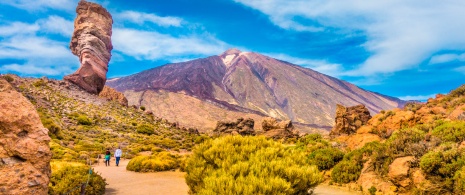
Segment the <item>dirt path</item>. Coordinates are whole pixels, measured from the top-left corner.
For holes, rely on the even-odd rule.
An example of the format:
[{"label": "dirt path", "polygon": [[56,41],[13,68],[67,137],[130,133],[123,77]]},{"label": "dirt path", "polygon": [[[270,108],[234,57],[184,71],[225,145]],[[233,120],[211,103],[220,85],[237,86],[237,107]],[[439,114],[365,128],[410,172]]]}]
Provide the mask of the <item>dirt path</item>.
[{"label": "dirt path", "polygon": [[181,172],[168,172],[146,173],[138,173],[126,170],[125,168],[128,163],[128,159],[120,162],[120,166],[116,168],[114,160],[111,162],[111,166],[107,167],[102,163],[94,167],[94,170],[102,175],[106,180],[109,185],[106,186],[106,194],[111,195],[127,195],[129,194],[136,195],[188,195],[188,187],[185,182],[184,177],[185,173]]},{"label": "dirt path", "polygon": [[[106,180],[109,185],[106,186],[106,194],[111,195],[124,195],[128,194],[139,195],[188,195],[188,187],[185,182],[184,177],[185,173],[181,172],[168,172],[146,173],[138,173],[126,170],[125,168],[129,160],[124,160],[120,162],[120,166],[116,168],[114,160],[111,163],[111,167],[106,167],[103,162],[93,168],[94,170],[102,175]],[[315,190],[315,195],[356,195],[360,193],[349,192],[330,186],[320,185]]]}]

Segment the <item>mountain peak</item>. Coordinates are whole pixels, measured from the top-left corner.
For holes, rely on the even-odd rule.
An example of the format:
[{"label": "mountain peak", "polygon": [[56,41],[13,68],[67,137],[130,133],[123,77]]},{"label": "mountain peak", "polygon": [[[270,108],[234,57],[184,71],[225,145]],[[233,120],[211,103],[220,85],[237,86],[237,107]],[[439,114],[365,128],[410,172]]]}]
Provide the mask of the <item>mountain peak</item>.
[{"label": "mountain peak", "polygon": [[220,56],[223,61],[224,64],[228,67],[229,67],[237,56],[239,56],[245,52],[243,52],[235,48],[230,48],[232,49],[229,49],[222,54]]},{"label": "mountain peak", "polygon": [[243,52],[235,48],[232,48],[227,50],[222,54],[220,55],[222,56],[233,55],[237,55]]}]

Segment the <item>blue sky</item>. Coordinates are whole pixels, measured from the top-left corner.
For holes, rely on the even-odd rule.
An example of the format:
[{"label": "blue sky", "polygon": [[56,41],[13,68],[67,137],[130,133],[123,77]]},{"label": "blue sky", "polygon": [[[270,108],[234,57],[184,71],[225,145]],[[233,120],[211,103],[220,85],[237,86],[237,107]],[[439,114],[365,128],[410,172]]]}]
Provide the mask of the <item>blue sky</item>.
[{"label": "blue sky", "polygon": [[[168,63],[185,61],[197,58],[220,54],[229,48],[237,48],[243,51],[253,51],[309,68],[350,82],[369,90],[405,99],[424,100],[438,93],[445,93],[465,83],[465,21],[465,1],[451,0],[436,1],[428,0],[379,0],[375,1],[353,0],[164,0],[138,1],[115,0],[91,0],[105,6],[113,16],[114,21],[112,42],[114,46],[108,77],[125,76]],[[1,0],[0,5],[0,73],[14,73],[23,76],[40,77],[45,76],[59,79],[75,71],[79,65],[78,58],[69,51],[68,46],[72,32],[77,0]]]}]

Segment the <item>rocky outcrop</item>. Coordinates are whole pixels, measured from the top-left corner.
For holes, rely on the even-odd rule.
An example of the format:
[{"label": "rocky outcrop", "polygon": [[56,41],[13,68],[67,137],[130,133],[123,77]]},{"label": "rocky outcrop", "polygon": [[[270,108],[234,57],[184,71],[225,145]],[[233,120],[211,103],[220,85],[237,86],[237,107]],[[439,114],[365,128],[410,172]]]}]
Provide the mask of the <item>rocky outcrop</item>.
[{"label": "rocky outcrop", "polygon": [[107,86],[106,85],[100,93],[99,96],[106,99],[110,101],[115,101],[121,104],[122,105],[127,107],[128,105],[128,101],[124,95],[124,94],[121,93],[110,87]]},{"label": "rocky outcrop", "polygon": [[371,118],[369,110],[363,105],[359,105],[351,107],[345,107],[338,104],[337,107],[336,112],[335,125],[331,131],[330,135],[337,135],[346,134],[348,135],[356,133],[358,128],[367,123]]},{"label": "rocky outcrop", "polygon": [[262,134],[266,137],[276,139],[280,139],[295,138],[299,137],[299,131],[295,130],[293,125],[291,121],[289,120],[279,122],[274,118],[268,117],[263,120],[262,125],[263,133],[260,134]]},{"label": "rocky outcrop", "polygon": [[0,194],[47,194],[50,175],[50,165],[51,153],[48,144],[50,140],[47,129],[42,124],[35,108],[23,95],[13,89],[13,87],[5,80],[0,77],[0,174]]},{"label": "rocky outcrop", "polygon": [[213,132],[217,135],[227,134],[236,135],[254,135],[255,133],[254,128],[253,130],[254,124],[254,120],[249,118],[246,119],[240,118],[235,122],[231,122],[219,121],[218,122]]},{"label": "rocky outcrop", "polygon": [[392,182],[397,185],[402,187],[406,187],[410,185],[412,181],[411,180],[408,176],[409,176],[410,164],[412,162],[415,160],[415,156],[408,156],[406,157],[397,158],[390,164],[389,169],[388,176],[391,181]]},{"label": "rocky outcrop", "polygon": [[108,71],[108,66],[111,56],[111,51],[113,48],[111,41],[112,29],[113,20],[111,14],[103,7],[97,4],[81,0],[76,8],[77,16],[74,23],[74,32],[71,40],[70,47],[73,54],[79,57],[81,66],[75,73],[65,76],[64,79],[79,86],[88,92],[94,94],[98,94],[103,90],[106,80],[106,74]]}]

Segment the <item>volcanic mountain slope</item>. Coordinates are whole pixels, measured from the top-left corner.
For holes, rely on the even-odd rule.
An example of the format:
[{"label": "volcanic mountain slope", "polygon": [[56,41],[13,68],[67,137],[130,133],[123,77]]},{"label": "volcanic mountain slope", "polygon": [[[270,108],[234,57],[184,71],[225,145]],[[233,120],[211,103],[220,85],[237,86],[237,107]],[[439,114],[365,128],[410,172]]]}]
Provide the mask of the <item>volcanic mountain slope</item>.
[{"label": "volcanic mountain slope", "polygon": [[213,128],[217,120],[234,119],[247,113],[258,119],[264,116],[269,116],[283,120],[291,120],[297,123],[327,128],[333,125],[336,104],[351,106],[358,104],[364,104],[373,114],[383,110],[403,106],[404,102],[398,99],[361,89],[350,83],[295,65],[256,53],[250,52],[242,52],[236,49],[231,49],[220,55],[181,63],[170,64],[152,69],[130,76],[109,80],[108,85],[124,93],[130,104],[147,107],[160,117],[175,120],[186,126],[192,126],[192,118],[198,119],[203,125],[198,124],[197,128],[204,130]]}]

